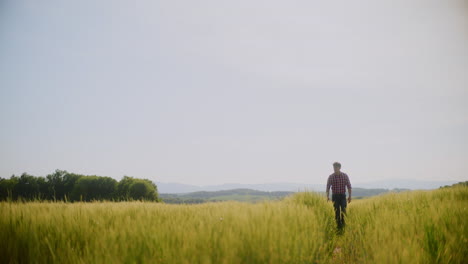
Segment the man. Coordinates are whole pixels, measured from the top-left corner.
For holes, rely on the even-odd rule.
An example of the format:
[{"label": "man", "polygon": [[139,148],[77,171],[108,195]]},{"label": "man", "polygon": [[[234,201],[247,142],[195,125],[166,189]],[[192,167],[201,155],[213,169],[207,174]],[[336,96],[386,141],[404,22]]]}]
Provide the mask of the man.
[{"label": "man", "polygon": [[345,222],[344,217],[346,213],[346,208],[347,204],[346,197],[346,191],[345,187],[347,187],[349,196],[348,197],[348,202],[351,203],[351,194],[352,190],[350,181],[348,175],[340,171],[341,165],[338,161],[333,164],[334,173],[329,176],[328,179],[326,189],[327,201],[329,201],[329,191],[331,185],[332,193],[332,199],[335,212],[335,217],[338,229],[341,230],[345,226]]}]

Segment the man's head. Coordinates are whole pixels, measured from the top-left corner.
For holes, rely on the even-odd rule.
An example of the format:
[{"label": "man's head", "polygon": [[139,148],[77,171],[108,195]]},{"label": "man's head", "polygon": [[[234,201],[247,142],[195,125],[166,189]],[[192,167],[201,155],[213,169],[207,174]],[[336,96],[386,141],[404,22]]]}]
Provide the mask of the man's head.
[{"label": "man's head", "polygon": [[336,173],[340,172],[341,166],[342,165],[338,162],[334,162],[333,165],[334,172]]}]

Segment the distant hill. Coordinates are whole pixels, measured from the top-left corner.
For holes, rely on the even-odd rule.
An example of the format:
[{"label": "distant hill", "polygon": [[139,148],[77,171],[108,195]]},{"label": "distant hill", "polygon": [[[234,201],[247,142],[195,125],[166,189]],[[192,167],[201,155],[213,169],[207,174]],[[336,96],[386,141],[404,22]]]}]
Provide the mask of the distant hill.
[{"label": "distant hill", "polygon": [[[249,184],[230,183],[226,184],[201,186],[185,184],[157,182],[158,189],[159,193],[168,193],[179,194],[203,191],[216,191],[238,189],[248,189],[269,192],[279,191],[290,192],[294,192],[307,190],[323,192],[325,189],[325,184],[309,184],[285,182],[279,183]],[[442,186],[451,185],[458,181],[426,181],[406,179],[394,179],[392,180],[384,180],[369,182],[352,182],[354,188],[377,189],[436,189]]]},{"label": "distant hill", "polygon": [[352,184],[357,187],[368,188],[382,188],[389,189],[402,188],[415,190],[417,189],[422,190],[437,189],[442,186],[451,185],[458,182],[456,181],[429,181],[409,179],[391,179],[387,180],[382,180],[366,182],[357,182]]},{"label": "distant hill", "polygon": [[[161,193],[160,198],[167,203],[187,203],[191,204],[218,201],[231,201],[254,202],[269,200],[278,200],[294,193],[295,192],[281,191],[268,192],[242,188],[244,189],[236,189],[216,191],[203,191],[181,194],[167,194]],[[373,189],[353,188],[352,197],[365,197],[377,195],[391,191],[398,192],[407,190],[409,189],[396,189],[392,190],[384,189]]]},{"label": "distant hill", "polygon": [[175,183],[171,183],[157,182],[158,189],[159,193],[174,193],[178,194],[194,192],[203,191],[216,191],[238,189],[249,189],[267,192],[278,191],[296,192],[302,190],[306,190],[321,191],[325,189],[325,185],[319,184],[312,184],[290,183],[287,182],[281,183],[249,184],[231,183],[224,184],[218,185],[211,185],[201,186],[185,184]]},{"label": "distant hill", "polygon": [[445,188],[460,187],[468,187],[468,181],[463,181],[465,182],[460,182],[450,185],[441,186],[440,188]]},{"label": "distant hill", "polygon": [[236,201],[253,202],[265,200],[277,200],[283,198],[288,195],[292,194],[294,192],[267,192],[249,189],[234,189],[230,190],[213,191],[211,192],[207,191],[203,191],[195,192],[184,194],[160,194],[160,198],[167,203],[200,203],[214,201],[225,201],[232,200]]}]

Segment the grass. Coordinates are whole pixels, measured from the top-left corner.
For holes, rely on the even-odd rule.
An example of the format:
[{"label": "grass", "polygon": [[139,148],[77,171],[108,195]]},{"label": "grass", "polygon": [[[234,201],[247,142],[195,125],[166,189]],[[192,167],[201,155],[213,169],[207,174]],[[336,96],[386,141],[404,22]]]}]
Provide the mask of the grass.
[{"label": "grass", "polygon": [[207,199],[210,201],[231,201],[252,202],[259,202],[273,200],[280,200],[280,198],[272,196],[251,195],[250,194],[246,195],[238,194],[231,194],[233,195],[228,195],[218,196],[211,198]]},{"label": "grass", "polygon": [[0,262],[5,263],[464,263],[468,258],[467,251],[468,187],[461,187],[422,192],[407,192],[354,201],[348,206],[347,228],[343,236],[335,234],[332,205],[322,196],[308,192],[299,193],[280,201],[266,201],[253,204],[237,202],[222,202],[193,205],[176,205],[136,202],[110,203],[56,203],[44,202],[18,203],[0,202]]},{"label": "grass", "polygon": [[346,232],[337,242],[337,247],[343,248],[339,260],[345,263],[468,263],[468,230],[467,226],[468,212],[468,187],[456,187],[430,191],[416,191],[384,195],[380,197],[362,200],[350,204]]}]

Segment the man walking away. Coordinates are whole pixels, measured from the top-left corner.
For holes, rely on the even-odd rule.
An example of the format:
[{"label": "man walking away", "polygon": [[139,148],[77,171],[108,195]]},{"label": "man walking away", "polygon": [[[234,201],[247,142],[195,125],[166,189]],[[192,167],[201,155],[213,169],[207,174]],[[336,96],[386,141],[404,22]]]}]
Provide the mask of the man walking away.
[{"label": "man walking away", "polygon": [[331,185],[332,193],[332,200],[335,212],[335,217],[338,229],[341,231],[345,225],[344,217],[346,213],[346,208],[347,204],[346,197],[346,191],[345,187],[347,187],[349,196],[348,197],[348,202],[351,203],[351,194],[352,190],[350,181],[348,175],[340,171],[341,165],[338,161],[333,164],[334,173],[329,176],[328,179],[326,189],[327,201],[329,201],[329,191]]}]

